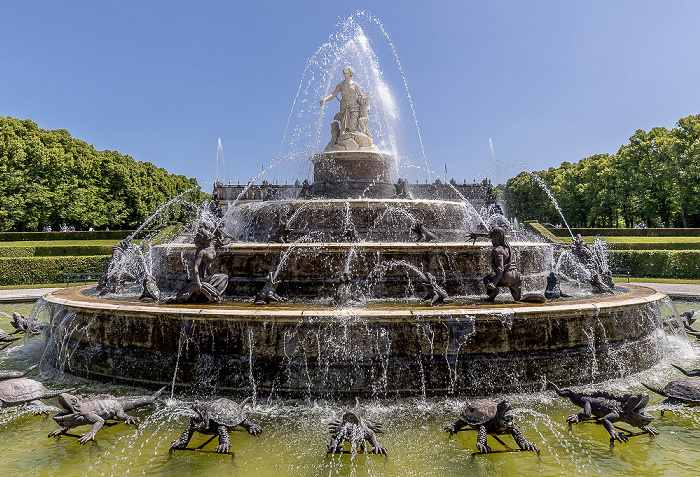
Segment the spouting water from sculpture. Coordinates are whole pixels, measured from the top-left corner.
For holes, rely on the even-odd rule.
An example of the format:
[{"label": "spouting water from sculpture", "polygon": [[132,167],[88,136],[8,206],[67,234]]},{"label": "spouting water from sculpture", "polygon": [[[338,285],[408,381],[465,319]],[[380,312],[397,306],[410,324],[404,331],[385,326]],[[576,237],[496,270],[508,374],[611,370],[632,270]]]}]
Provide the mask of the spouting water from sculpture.
[{"label": "spouting water from sculpture", "polygon": [[[656,305],[665,296],[644,288],[631,286],[600,299],[586,291],[573,299],[533,305],[494,295],[499,280],[494,278],[487,303],[483,277],[491,273],[496,244],[471,240],[486,232],[487,223],[466,200],[414,198],[409,182],[391,177],[398,163],[393,133],[385,122],[371,123],[370,100],[391,97],[386,90],[371,93],[360,88],[351,65],[344,65],[342,82],[318,99],[318,107],[338,97],[340,108],[333,118],[330,140],[322,152],[311,152],[305,160],[313,169],[313,179],[303,197],[233,205],[224,214],[214,202],[201,208],[174,241],[149,245],[149,255],[138,253],[143,264],[132,285],[118,281],[100,298],[91,287],[76,287],[49,294],[54,364],[66,371],[95,378],[148,384],[223,390],[249,395],[436,394],[446,393],[480,395],[496,392],[542,389],[547,380],[564,385],[595,382],[643,370],[659,362],[665,345]],[[518,268],[519,285],[525,292],[541,292],[554,265],[552,246],[544,242],[510,242],[506,267]],[[137,299],[144,286],[149,270],[161,298],[142,303]],[[578,373],[581,361],[595,361],[588,372]],[[380,116],[391,116],[390,108],[382,103]],[[359,36],[359,51],[369,51]]]}]

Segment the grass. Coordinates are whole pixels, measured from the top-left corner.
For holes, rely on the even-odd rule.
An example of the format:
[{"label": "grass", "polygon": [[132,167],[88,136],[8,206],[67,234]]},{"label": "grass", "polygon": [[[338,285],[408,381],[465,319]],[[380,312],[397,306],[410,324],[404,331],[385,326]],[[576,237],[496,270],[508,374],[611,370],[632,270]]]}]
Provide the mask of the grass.
[{"label": "grass", "polygon": [[[700,284],[700,280],[696,279],[684,279],[662,278],[635,277],[630,277],[630,282],[653,283],[681,284]],[[621,280],[626,283],[627,281],[626,277],[614,277],[615,281]]]},{"label": "grass", "polygon": [[[0,290],[24,289],[45,288],[65,288],[67,283],[63,282],[61,283],[35,284],[15,285],[8,285],[0,286]],[[83,281],[78,283],[71,283],[70,286],[80,286],[84,285]],[[97,281],[87,281],[87,284],[97,284]]]}]

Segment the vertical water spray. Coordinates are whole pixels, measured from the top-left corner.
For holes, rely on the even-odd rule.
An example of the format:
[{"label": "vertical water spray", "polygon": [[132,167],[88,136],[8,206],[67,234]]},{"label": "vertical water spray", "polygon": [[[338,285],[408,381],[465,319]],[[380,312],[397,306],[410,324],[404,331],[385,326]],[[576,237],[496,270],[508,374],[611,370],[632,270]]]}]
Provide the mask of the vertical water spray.
[{"label": "vertical water spray", "polygon": [[547,186],[543,179],[538,175],[533,172],[530,174],[539,186],[543,189],[550,199],[564,222],[564,223],[572,238],[574,238],[573,234],[565,218],[561,209],[553,195],[551,191]]},{"label": "vertical water spray", "polygon": [[217,150],[216,159],[216,173],[215,177],[218,182],[219,178],[219,163],[221,163],[223,175],[225,180],[227,173],[225,164],[224,153],[221,138],[218,138]]}]

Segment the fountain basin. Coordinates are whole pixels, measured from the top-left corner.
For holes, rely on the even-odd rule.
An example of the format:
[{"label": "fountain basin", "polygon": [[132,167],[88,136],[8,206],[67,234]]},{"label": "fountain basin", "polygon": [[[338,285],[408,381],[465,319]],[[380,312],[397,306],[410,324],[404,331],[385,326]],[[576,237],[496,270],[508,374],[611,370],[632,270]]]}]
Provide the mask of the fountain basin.
[{"label": "fountain basin", "polygon": [[661,360],[664,334],[655,309],[665,295],[644,287],[626,286],[618,295],[536,305],[508,302],[457,307],[430,307],[417,304],[384,308],[347,308],[278,306],[258,307],[245,303],[196,306],[149,304],[104,299],[86,295],[91,286],[62,289],[44,296],[51,309],[51,339],[57,351],[49,354],[61,370],[95,379],[155,386],[173,383],[177,386],[194,387],[249,394],[322,396],[327,395],[445,394],[478,395],[543,389],[546,379],[562,385],[593,383],[624,376],[649,368]]}]

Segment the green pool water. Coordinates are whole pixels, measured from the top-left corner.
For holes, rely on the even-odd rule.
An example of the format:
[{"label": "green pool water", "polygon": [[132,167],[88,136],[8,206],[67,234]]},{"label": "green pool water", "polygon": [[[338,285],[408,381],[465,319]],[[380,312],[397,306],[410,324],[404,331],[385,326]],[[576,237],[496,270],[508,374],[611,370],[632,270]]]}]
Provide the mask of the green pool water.
[{"label": "green pool water", "polygon": [[[141,418],[139,427],[117,423],[98,432],[97,442],[80,445],[74,437],[47,438],[48,434],[58,427],[50,416],[35,416],[24,407],[0,410],[0,472],[4,475],[41,476],[107,476],[142,475],[185,476],[200,475],[279,476],[508,476],[615,475],[674,476],[697,475],[700,464],[700,410],[684,408],[660,416],[661,396],[651,395],[650,410],[660,435],[631,437],[629,442],[611,445],[605,428],[593,422],[567,425],[566,416],[580,409],[548,389],[537,393],[489,396],[496,401],[508,397],[523,434],[538,445],[540,452],[511,452],[475,456],[476,431],[466,431],[450,437],[442,428],[456,419],[466,402],[464,398],[437,398],[371,399],[363,402],[369,418],[383,422],[384,432],[379,439],[389,450],[388,457],[360,454],[326,455],[328,440],[327,422],[339,418],[352,403],[343,401],[276,401],[259,395],[249,410],[249,419],[261,425],[264,432],[257,438],[243,432],[231,432],[234,456],[192,451],[170,451],[170,442],[178,437],[188,422],[187,409],[195,398],[203,398],[194,391],[172,395],[168,389],[156,405],[129,412]],[[53,388],[74,387],[79,394],[145,394],[153,391],[81,379],[59,372],[43,362],[44,344],[42,337],[20,341],[0,353],[0,369],[20,369],[36,363],[43,363],[29,376]],[[577,389],[605,389],[619,394],[644,390],[641,381],[661,386],[682,376],[669,363],[700,369],[700,347],[694,342],[670,335],[667,358],[655,368],[632,377]],[[11,331],[8,316],[15,310],[27,315],[31,305],[0,305],[0,328]],[[210,437],[194,434],[190,447],[202,444]],[[494,450],[503,450],[503,446],[490,436],[489,443]],[[681,312],[699,304],[675,303]],[[500,436],[506,444],[516,447],[510,436]],[[76,435],[87,431],[87,426],[73,430]],[[217,441],[212,441],[204,449],[213,450]],[[45,402],[57,407],[55,398]]]}]

